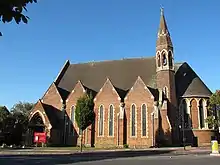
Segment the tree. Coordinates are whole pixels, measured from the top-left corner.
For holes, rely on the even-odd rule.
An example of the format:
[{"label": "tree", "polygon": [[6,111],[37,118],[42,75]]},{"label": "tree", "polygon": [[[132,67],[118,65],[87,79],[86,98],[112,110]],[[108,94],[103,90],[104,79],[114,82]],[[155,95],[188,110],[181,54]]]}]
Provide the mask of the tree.
[{"label": "tree", "polygon": [[3,132],[4,127],[4,123],[10,113],[9,113],[8,109],[4,106],[0,106],[0,132]]},{"label": "tree", "polygon": [[[21,21],[27,24],[28,22],[29,17],[24,15],[23,12],[28,10],[26,8],[29,3],[37,3],[37,0],[1,0],[0,3],[0,21],[4,22],[2,23],[7,23],[12,21],[14,18],[14,20],[18,25]],[[2,35],[1,31],[0,33],[0,37]]]},{"label": "tree", "polygon": [[3,122],[7,117],[9,113],[8,109],[4,106],[0,106],[0,122]]},{"label": "tree", "polygon": [[209,127],[213,128],[214,126],[214,128],[219,127],[219,118],[218,113],[220,109],[220,90],[216,90],[216,92],[212,94],[212,95],[209,100],[208,111],[208,117],[206,119],[207,124],[208,122]]},{"label": "tree", "polygon": [[28,127],[28,117],[34,105],[33,103],[26,102],[22,102],[20,101],[14,105],[11,109],[11,120],[13,124],[12,136],[15,137],[13,141],[14,144],[19,145],[21,143],[22,139],[22,135],[27,131]]},{"label": "tree", "polygon": [[26,116],[30,116],[29,115],[34,105],[33,103],[26,102],[22,102],[20,101],[14,105],[11,109],[11,111],[13,114],[16,113],[21,113]]},{"label": "tree", "polygon": [[78,126],[82,133],[81,140],[81,145],[80,149],[82,153],[82,147],[83,131],[90,125],[94,122],[95,118],[95,114],[93,109],[94,107],[93,99],[92,94],[88,95],[89,94],[85,94],[77,100],[77,102],[75,112],[75,116],[76,122]]}]

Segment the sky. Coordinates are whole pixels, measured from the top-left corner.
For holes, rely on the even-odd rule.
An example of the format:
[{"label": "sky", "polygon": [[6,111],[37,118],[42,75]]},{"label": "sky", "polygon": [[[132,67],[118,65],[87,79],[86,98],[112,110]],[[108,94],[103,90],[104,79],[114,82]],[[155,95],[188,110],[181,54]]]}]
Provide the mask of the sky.
[{"label": "sky", "polygon": [[0,31],[4,34],[0,39],[0,79],[0,105],[5,105],[10,109],[14,104],[20,101],[35,102],[42,97],[44,93],[55,79],[67,59],[72,63],[79,63],[84,62],[109,60],[127,58],[144,57],[155,56],[155,51],[156,39],[160,16],[160,7],[164,7],[164,12],[174,47],[174,56],[175,62],[182,62],[187,61],[200,77],[213,92],[219,88],[220,77],[218,73],[219,69],[220,54],[218,49],[220,46],[220,35],[219,31],[220,27],[219,14],[220,0],[214,0],[210,1],[206,0],[65,0],[61,1],[47,0],[39,0],[37,4],[33,4],[29,5],[27,15],[31,18],[28,24],[22,24],[18,25],[14,22],[7,24],[0,24]]}]

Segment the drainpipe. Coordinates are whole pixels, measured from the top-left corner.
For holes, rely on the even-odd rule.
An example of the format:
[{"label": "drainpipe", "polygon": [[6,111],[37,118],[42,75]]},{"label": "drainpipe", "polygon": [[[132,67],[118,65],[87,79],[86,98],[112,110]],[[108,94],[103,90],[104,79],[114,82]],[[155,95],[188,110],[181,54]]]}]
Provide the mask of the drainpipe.
[{"label": "drainpipe", "polygon": [[65,146],[66,142],[66,117],[67,119],[66,110],[66,105],[64,101],[63,100],[62,108],[63,116],[64,126],[63,139],[63,143]]}]

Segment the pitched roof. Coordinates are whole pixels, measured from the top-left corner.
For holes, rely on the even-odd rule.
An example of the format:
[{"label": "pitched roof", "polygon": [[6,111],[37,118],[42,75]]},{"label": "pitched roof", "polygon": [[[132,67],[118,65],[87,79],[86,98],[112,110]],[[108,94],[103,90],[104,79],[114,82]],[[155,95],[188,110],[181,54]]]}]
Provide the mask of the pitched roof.
[{"label": "pitched roof", "polygon": [[[157,98],[158,92],[156,89],[156,68],[155,57],[150,57],[148,58],[138,58],[128,59],[109,61],[95,62],[76,64],[70,64],[57,85],[60,90],[62,89],[66,95],[75,87],[76,83],[80,80],[83,84],[83,85],[87,90],[92,91],[94,95],[97,94],[105,82],[107,77],[109,78],[116,89],[118,93],[121,97],[123,99],[127,92],[133,86],[139,75],[145,84],[150,87],[154,94]],[[175,75],[176,83],[177,97],[183,96],[185,97],[194,96],[209,97],[211,94],[211,92],[202,81],[198,76],[187,63],[175,63]]]},{"label": "pitched roof", "polygon": [[175,76],[177,97],[181,97],[179,96],[186,97],[210,97],[212,93],[208,88],[203,82],[200,78],[186,62],[184,63],[177,63],[175,69],[176,69],[176,73]]},{"label": "pitched roof", "polygon": [[141,58],[127,59],[111,61],[95,62],[86,63],[78,64],[71,64],[67,70],[63,77],[59,82],[58,87],[63,89],[67,91],[71,91],[74,87],[78,80],[82,81],[83,85],[90,89],[94,90],[94,91],[98,92],[105,82],[107,77],[109,78],[116,89],[126,91],[130,89],[136,80],[138,76],[141,76],[145,84],[149,84],[156,73],[155,57],[148,58]]}]

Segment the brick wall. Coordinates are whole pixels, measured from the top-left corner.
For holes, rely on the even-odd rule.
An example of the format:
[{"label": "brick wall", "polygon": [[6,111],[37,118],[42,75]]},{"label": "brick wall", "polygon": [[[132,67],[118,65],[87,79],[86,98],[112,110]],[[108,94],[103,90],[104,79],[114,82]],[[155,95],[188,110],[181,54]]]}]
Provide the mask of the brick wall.
[{"label": "brick wall", "polygon": [[80,81],[75,85],[75,86],[71,93],[69,95],[66,101],[66,110],[68,117],[69,124],[71,124],[71,123],[73,124],[72,131],[75,131],[72,133],[68,132],[68,144],[71,145],[76,146],[78,144],[79,146],[80,142],[79,133],[79,129],[75,119],[74,118],[74,123],[73,123],[72,123],[71,118],[71,114],[72,106],[76,106],[77,102],[78,99],[85,94],[85,90]]},{"label": "brick wall", "polygon": [[53,82],[45,94],[42,99],[42,102],[45,104],[51,105],[57,109],[57,110],[61,110],[62,106],[62,99],[54,83]]},{"label": "brick wall", "polygon": [[[151,94],[148,89],[144,88],[146,87],[143,82],[139,79],[138,79],[126,97],[125,102],[125,108],[127,120],[127,143],[129,146],[130,147],[141,147],[152,146],[152,125],[151,114],[153,110],[153,107],[154,99],[153,99]],[[141,124],[141,108],[142,104],[146,104],[147,108],[147,132],[148,132],[146,137],[142,137]],[[136,124],[136,129],[137,129],[135,137],[131,137],[131,108],[132,104],[135,104],[136,106],[136,119],[137,117]]]},{"label": "brick wall", "polygon": [[[117,114],[119,111],[120,99],[115,89],[112,85],[109,79],[106,82],[99,93],[97,95],[95,99],[95,106],[94,108],[96,116],[95,125],[95,146],[98,147],[105,147],[116,146],[117,144]],[[99,113],[99,109],[100,105],[103,105],[104,107],[104,136],[100,137],[98,135],[99,131],[98,126]],[[113,105],[114,107],[114,116],[113,131],[113,136],[109,137],[108,135],[109,131],[109,125],[108,121],[109,109],[110,105]]]}]

